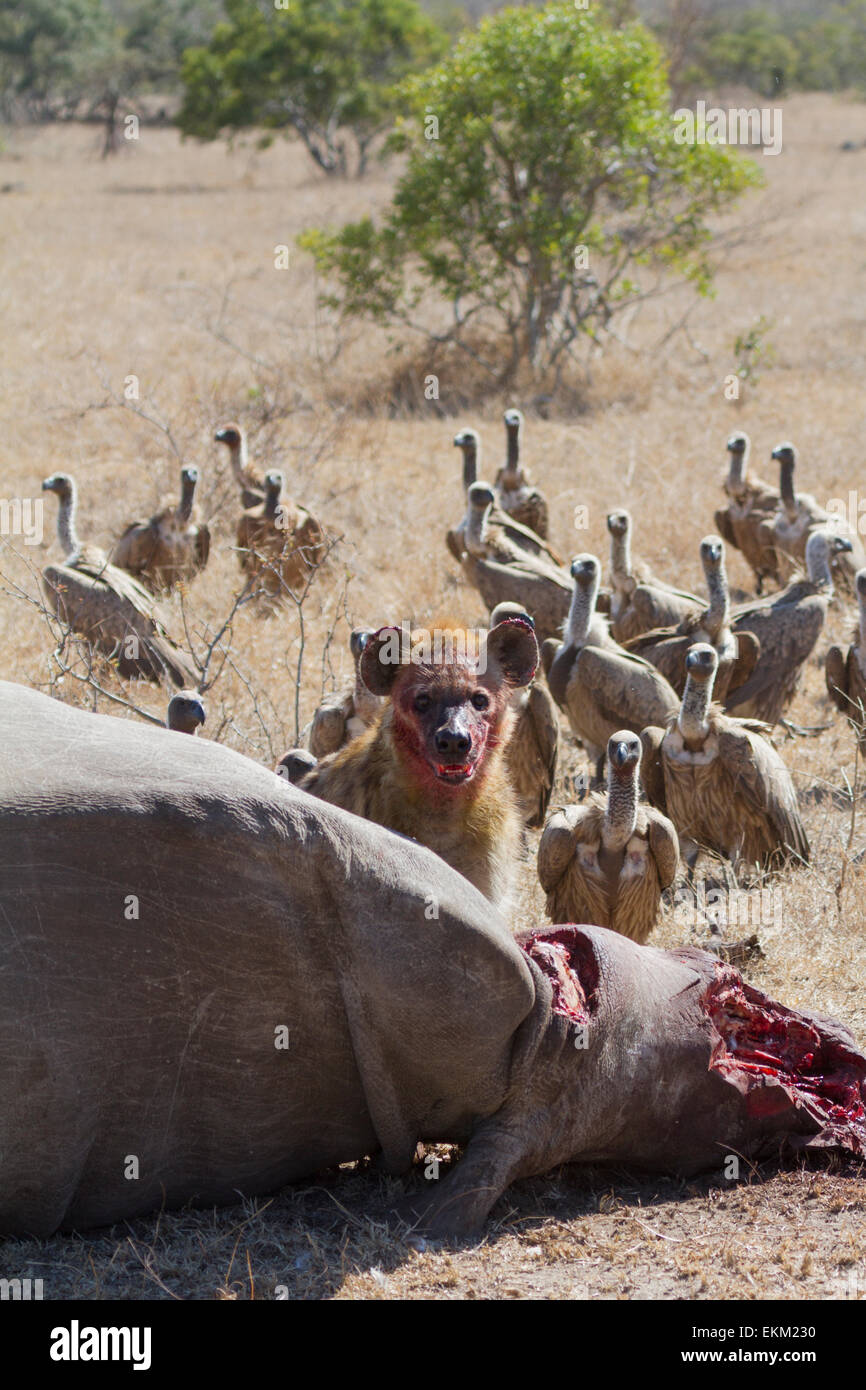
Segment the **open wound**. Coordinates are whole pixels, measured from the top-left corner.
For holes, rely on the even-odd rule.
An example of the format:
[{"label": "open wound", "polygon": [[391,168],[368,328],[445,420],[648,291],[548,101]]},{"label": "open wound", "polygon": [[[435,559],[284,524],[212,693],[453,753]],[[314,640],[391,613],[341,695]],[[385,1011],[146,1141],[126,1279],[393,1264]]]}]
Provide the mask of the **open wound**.
[{"label": "open wound", "polygon": [[599,972],[595,954],[588,940],[578,928],[571,926],[562,926],[551,929],[540,929],[523,935],[519,942],[526,955],[531,958],[549,979],[553,990],[552,1010],[577,1023],[586,1023],[595,1012]]},{"label": "open wound", "polygon": [[791,1107],[811,1115],[818,1131],[812,1142],[842,1147],[866,1158],[866,1062],[817,1020],[785,1008],[746,983],[733,968],[719,964],[716,977],[702,996],[702,1006],[718,1034],[709,1066],[738,1087],[747,1098],[748,1107],[755,1116],[768,1116]]}]

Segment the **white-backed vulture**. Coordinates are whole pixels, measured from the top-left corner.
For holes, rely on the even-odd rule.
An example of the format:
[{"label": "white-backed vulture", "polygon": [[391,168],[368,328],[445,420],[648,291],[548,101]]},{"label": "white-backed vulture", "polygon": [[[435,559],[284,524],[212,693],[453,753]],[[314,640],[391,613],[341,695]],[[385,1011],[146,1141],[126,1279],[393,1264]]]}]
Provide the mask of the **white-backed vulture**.
[{"label": "white-backed vulture", "polygon": [[241,567],[261,584],[265,592],[273,598],[279,598],[286,589],[296,592],[302,589],[312,571],[324,558],[326,551],[325,536],[318,522],[311,514],[282,495],[284,479],[281,472],[271,471],[265,477],[265,501],[243,512],[237,526],[237,545]]},{"label": "white-backed vulture", "polygon": [[485,528],[486,518],[495,498],[492,489],[484,483],[474,483],[469,490],[469,506],[461,567],[467,580],[479,592],[490,612],[502,601],[517,602],[532,615],[539,641],[559,632],[568,612],[572,588],[567,572],[521,550],[502,532],[495,531],[489,539]]},{"label": "white-backed vulture", "polygon": [[[481,447],[480,436],[476,430],[467,428],[459,432],[454,439],[454,446],[461,449],[463,456],[462,481],[467,510],[460,522],[446,532],[446,544],[454,557],[460,563],[465,549],[465,533],[468,522],[468,490],[479,478]],[[539,557],[556,566],[562,566],[562,559],[548,542],[528,527],[513,518],[494,501],[489,514],[488,523],[491,528],[496,528],[521,550]]]},{"label": "white-backed vulture", "polygon": [[650,726],[642,731],[643,758],[641,774],[648,801],[672,819],[679,836],[681,853],[691,868],[702,848],[724,857],[750,876],[755,866],[766,871],[791,862],[809,863],[809,847],[790,774],[782,759],[764,735],[768,727],[756,721],[728,717],[711,699],[718,658],[712,646],[697,643],[687,655],[687,682],[679,712],[664,727]]},{"label": "white-backed vulture", "polygon": [[369,629],[357,628],[350,634],[350,648],[356,669],[352,687],[341,694],[335,694],[322,701],[303,735],[313,756],[318,759],[337,751],[366,730],[385,706],[385,701],[368,690],[361,679],[359,667],[361,655],[372,633]]},{"label": "white-backed vulture", "polygon": [[758,595],[762,593],[765,578],[778,579],[778,564],[773,547],[768,544],[761,524],[772,520],[780,501],[779,492],[760,479],[747,476],[748,464],[751,447],[749,436],[741,431],[730,436],[727,442],[729,465],[724,487],[729,499],[727,507],[715,511],[715,525],[727,544],[739,549],[754,572]]},{"label": "white-backed vulture", "polygon": [[289,749],[278,761],[274,769],[276,774],[283,777],[293,785],[299,785],[302,780],[318,766],[318,760],[309,750],[302,748]]},{"label": "white-backed vulture", "polygon": [[596,557],[584,553],[572,561],[573,593],[563,639],[554,652],[552,642],[543,644],[542,657],[552,697],[567,716],[574,735],[582,742],[600,777],[608,741],[614,732],[627,728],[638,734],[647,724],[664,722],[679,709],[678,696],[653,665],[626,651],[610,635],[607,620],[594,610],[600,579],[600,565]]},{"label": "white-backed vulture", "polygon": [[780,501],[775,515],[764,522],[760,528],[761,541],[775,552],[780,583],[785,582],[802,569],[806,561],[806,548],[809,536],[816,529],[829,530],[847,537],[851,543],[849,550],[832,557],[832,566],[835,582],[844,593],[853,594],[855,573],[866,564],[866,552],[856,531],[837,513],[828,513],[812,495],[794,492],[794,477],[797,455],[794,446],[786,441],[773,450],[772,457],[780,463]]},{"label": "white-backed vulture", "polygon": [[726,702],[728,712],[739,716],[754,717],[773,725],[780,719],[796,691],[804,664],[814,649],[822,630],[833,591],[831,556],[851,552],[850,538],[829,531],[815,530],[810,534],[806,548],[808,578],[795,580],[779,593],[732,609],[731,624],[735,634],[752,633],[760,642],[760,656],[751,675],[743,685],[729,686]]},{"label": "white-backed vulture", "polygon": [[627,729],[612,734],[607,747],[608,771],[607,795],[591,792],[584,802],[556,811],[546,826],[540,840],[537,865],[539,882],[546,893],[546,915],[555,923],[589,923],[607,927],[639,943],[645,942],[656,924],[661,895],[674,881],[679,859],[678,833],[669,819],[653,807],[638,803],[638,772],[641,756],[640,737]]},{"label": "white-backed vulture", "polygon": [[[530,828],[539,828],[544,824],[555,778],[559,750],[560,728],[557,709],[547,688],[537,678],[525,688],[516,690],[511,694],[509,702],[513,717],[512,730],[505,749],[505,761],[510,780],[516,793],[523,823]],[[496,606],[490,616],[491,629],[507,618],[520,618],[535,626],[530,614],[519,604],[507,602]]]},{"label": "white-backed vulture", "polygon": [[249,462],[246,435],[239,424],[232,422],[216,429],[214,440],[227,446],[233,476],[240,490],[242,507],[246,510],[261,505],[265,498],[265,488],[264,479]]},{"label": "white-backed vulture", "polygon": [[179,688],[195,685],[199,676],[190,658],[169,637],[152,595],[124,570],[110,564],[105,551],[79,541],[76,530],[77,495],[74,480],[67,474],[54,474],[43,482],[42,489],[58,496],[58,537],[65,556],[63,564],[47,566],[43,572],[43,591],[57,617],[114,662],[122,677],[141,677],[159,682],[167,679]]},{"label": "white-backed vulture", "polygon": [[168,707],[166,724],[168,729],[194,736],[200,727],[206,722],[206,711],[201,697],[196,691],[180,691],[171,698]]},{"label": "white-backed vulture", "polygon": [[690,593],[675,589],[654,577],[646,564],[633,562],[631,552],[632,517],[626,509],[619,509],[608,514],[607,526],[611,539],[611,595],[610,606],[611,630],[616,640],[623,643],[650,630],[676,624],[689,617],[699,614],[705,606],[701,599]]},{"label": "white-backed vulture", "polygon": [[640,635],[624,644],[627,649],[649,661],[659,669],[679,695],[684,691],[686,676],[685,657],[693,643],[709,643],[717,652],[719,664],[715,685],[716,699],[722,704],[730,683],[743,684],[754,670],[760,651],[759,643],[754,634],[744,631],[735,636],[730,625],[730,603],[723,542],[719,536],[711,535],[703,538],[700,545],[700,555],[709,594],[709,603],[700,614],[688,617],[675,627],[660,628]]},{"label": "white-backed vulture", "polygon": [[495,486],[499,504],[505,512],[546,540],[549,533],[549,516],[548,505],[543,495],[532,483],[520,458],[524,417],[519,410],[513,408],[505,411],[504,420],[506,429],[507,449],[505,462],[496,475]]},{"label": "white-backed vulture", "polygon": [[856,575],[856,587],[858,602],[858,622],[848,649],[834,644],[828,649],[825,666],[825,678],[828,692],[836,705],[857,730],[861,753],[866,754],[866,569],[861,569]]},{"label": "white-backed vulture", "polygon": [[186,465],[181,471],[181,497],[179,503],[167,502],[148,520],[139,520],[128,525],[113,548],[111,562],[132,574],[154,592],[170,592],[178,583],[191,581],[206,565],[210,548],[210,532],[207,524],[193,522],[194,497],[199,475],[197,468]]}]

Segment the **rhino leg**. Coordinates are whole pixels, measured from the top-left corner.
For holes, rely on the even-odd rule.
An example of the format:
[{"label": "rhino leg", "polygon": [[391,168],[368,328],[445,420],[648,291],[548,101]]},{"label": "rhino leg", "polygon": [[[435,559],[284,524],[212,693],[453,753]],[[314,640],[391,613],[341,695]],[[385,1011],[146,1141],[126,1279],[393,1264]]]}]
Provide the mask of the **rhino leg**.
[{"label": "rhino leg", "polygon": [[428,1181],[426,1190],[414,1194],[397,1208],[397,1216],[433,1239],[457,1238],[474,1234],[482,1228],[492,1207],[511,1182],[525,1173],[536,1169],[528,1160],[524,1126],[509,1124],[507,1115],[499,1114],[478,1126],[454,1171],[441,1181]]}]

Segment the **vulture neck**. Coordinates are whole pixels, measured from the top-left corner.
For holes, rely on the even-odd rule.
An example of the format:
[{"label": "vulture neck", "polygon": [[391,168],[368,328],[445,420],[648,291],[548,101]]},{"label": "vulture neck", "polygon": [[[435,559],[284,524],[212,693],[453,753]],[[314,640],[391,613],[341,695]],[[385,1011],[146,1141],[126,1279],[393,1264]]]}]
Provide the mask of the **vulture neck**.
[{"label": "vulture neck", "polygon": [[746,452],[730,451],[729,456],[728,489],[734,492],[742,491],[745,481],[746,463]]},{"label": "vulture neck", "polygon": [[780,496],[782,504],[789,519],[792,520],[796,518],[798,512],[798,508],[793,479],[793,466],[783,464],[780,475]]},{"label": "vulture neck", "polygon": [[230,445],[230,458],[231,466],[237,482],[243,484],[248,462],[247,442],[245,436],[241,435],[238,443]]},{"label": "vulture neck", "polygon": [[68,496],[61,497],[58,515],[58,538],[67,559],[71,559],[82,547],[76,529],[76,494],[73,487]]},{"label": "vulture neck", "polygon": [[678,729],[687,743],[702,744],[710,730],[707,717],[712,694],[713,680],[696,681],[690,673],[687,677],[681,708],[677,719]]},{"label": "vulture neck", "polygon": [[565,646],[580,647],[585,644],[594,613],[598,586],[597,582],[585,588],[575,581],[573,589],[565,634]]},{"label": "vulture neck", "polygon": [[270,519],[274,519],[279,507],[281,487],[269,487],[266,494],[265,505],[265,516]]},{"label": "vulture neck", "polygon": [[179,524],[185,525],[191,520],[196,484],[196,480],[185,477],[182,481],[181,501],[178,507],[176,516]]},{"label": "vulture neck", "polygon": [[520,452],[520,425],[507,427],[507,447],[506,470],[509,474],[517,475],[520,470],[519,456]]},{"label": "vulture neck", "polygon": [[632,576],[632,565],[630,545],[630,530],[628,529],[623,533],[611,532],[611,560],[612,578],[615,584],[630,580]]},{"label": "vulture neck", "polygon": [[832,596],[833,590],[833,584],[829,550],[822,536],[820,545],[807,544],[806,553],[806,559],[808,575],[812,584],[823,591],[828,591]]},{"label": "vulture neck", "polygon": [[478,445],[474,440],[462,446],[463,460],[463,484],[464,492],[468,492],[469,488],[478,480],[479,463],[478,452]]},{"label": "vulture neck", "polygon": [[715,644],[724,626],[728,626],[730,609],[729,600],[729,592],[726,574],[722,565],[708,569],[706,579],[710,600],[705,620],[705,626]]},{"label": "vulture neck", "polygon": [[466,538],[468,543],[467,548],[472,547],[472,553],[477,554],[482,550],[484,543],[483,535],[485,522],[489,508],[482,508],[475,506],[469,506],[466,524]]},{"label": "vulture neck", "polygon": [[608,793],[602,832],[602,842],[605,849],[616,852],[623,850],[634,832],[637,819],[637,791],[634,769],[629,769],[627,773],[619,772],[610,767],[608,778]]}]

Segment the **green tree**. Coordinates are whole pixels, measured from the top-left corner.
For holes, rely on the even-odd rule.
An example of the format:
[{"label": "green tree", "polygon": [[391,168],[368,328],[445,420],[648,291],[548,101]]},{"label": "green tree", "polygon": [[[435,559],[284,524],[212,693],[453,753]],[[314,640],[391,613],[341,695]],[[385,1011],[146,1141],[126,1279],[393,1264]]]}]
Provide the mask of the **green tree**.
[{"label": "green tree", "polygon": [[712,145],[677,143],[660,48],[639,23],[614,30],[602,18],[562,0],[542,10],[505,9],[463,38],[447,61],[403,86],[407,112],[391,142],[408,156],[390,208],[379,227],[368,218],[334,231],[312,230],[299,239],[335,287],[323,301],[344,316],[365,316],[387,325],[416,323],[418,307],[433,294],[451,305],[452,325],[434,337],[468,347],[475,328],[505,332],[509,348],[496,372],[504,382],[527,360],[538,376],[561,367],[583,337],[600,341],[618,313],[651,290],[641,283],[643,267],[684,276],[704,293],[711,287],[706,218],[760,178],[755,163]]},{"label": "green tree", "polygon": [[0,0],[0,102],[7,116],[22,114],[34,120],[74,116],[102,120],[105,127],[105,154],[116,146],[118,112],[148,90],[167,94],[178,87],[182,53],[188,46],[209,36],[218,18],[219,0]]},{"label": "green tree", "polygon": [[20,113],[32,119],[63,114],[81,98],[81,72],[87,52],[98,44],[104,17],[100,0],[0,0],[0,105],[7,120]]},{"label": "green tree", "polygon": [[186,91],[178,123],[183,133],[206,140],[252,128],[297,133],[318,165],[328,174],[348,174],[353,140],[356,151],[356,173],[364,173],[373,140],[394,122],[396,85],[409,74],[440,58],[447,46],[447,38],[413,0],[282,0],[278,8],[271,4],[264,10],[253,0],[226,0],[227,21],[217,27],[208,46],[193,49],[185,55],[182,73]]},{"label": "green tree", "polygon": [[780,93],[796,79],[798,57],[795,45],[782,31],[779,17],[764,10],[745,11],[727,24],[716,18],[706,44],[707,65],[715,81],[743,83],[762,95],[769,97]]}]

